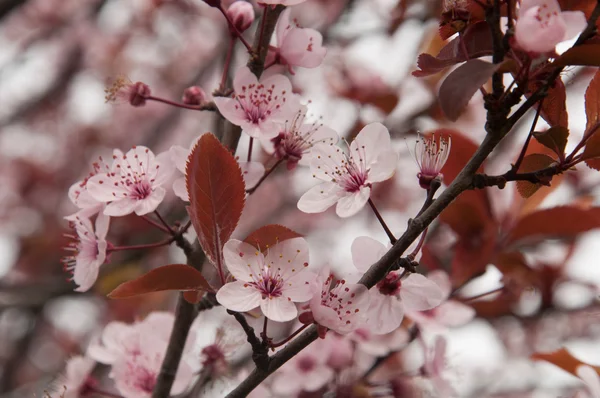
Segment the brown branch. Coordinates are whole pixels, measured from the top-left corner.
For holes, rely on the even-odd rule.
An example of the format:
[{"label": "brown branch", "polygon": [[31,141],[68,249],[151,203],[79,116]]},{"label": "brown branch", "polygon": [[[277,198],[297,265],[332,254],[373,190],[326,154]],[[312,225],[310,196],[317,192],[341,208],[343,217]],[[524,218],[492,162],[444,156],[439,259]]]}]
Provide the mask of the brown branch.
[{"label": "brown branch", "polygon": [[257,369],[260,369],[264,371],[268,371],[270,359],[268,353],[268,340],[261,341],[256,335],[253,328],[248,323],[244,315],[238,312],[227,310],[228,313],[233,316],[238,322],[246,334],[248,343],[250,343],[253,352],[252,357]]}]

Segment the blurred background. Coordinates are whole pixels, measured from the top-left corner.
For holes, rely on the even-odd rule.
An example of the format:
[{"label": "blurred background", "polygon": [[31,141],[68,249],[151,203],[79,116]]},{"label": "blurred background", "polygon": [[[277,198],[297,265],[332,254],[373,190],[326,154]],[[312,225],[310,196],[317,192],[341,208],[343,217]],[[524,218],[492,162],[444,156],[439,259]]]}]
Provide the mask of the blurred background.
[{"label": "blurred background", "polygon": [[[214,113],[179,109],[151,101],[141,108],[104,102],[104,87],[120,74],[149,85],[154,95],[179,101],[185,88],[197,84],[210,94],[219,85],[229,34],[222,16],[198,0],[0,0],[0,397],[43,396],[44,389],[62,371],[67,358],[82,351],[107,322],[115,320],[130,322],[153,311],[173,309],[175,294],[158,293],[127,300],[108,300],[105,295],[119,284],[158,266],[186,260],[176,248],[117,253],[102,267],[99,280],[91,291],[79,294],[60,263],[70,233],[64,217],[76,210],[67,197],[69,186],[87,176],[99,156],[110,157],[113,147],[125,151],[133,145],[145,145],[158,154],[176,144],[187,148],[197,135],[214,129]],[[388,126],[401,160],[395,178],[375,187],[374,200],[396,236],[421,206],[425,195],[416,182],[417,166],[410,153],[417,132],[449,127],[478,143],[484,135],[485,115],[480,94],[473,98],[466,113],[455,124],[445,120],[435,99],[442,74],[422,79],[411,76],[419,52],[437,53],[444,43],[437,34],[442,0],[310,0],[292,9],[299,25],[320,30],[328,53],[321,68],[299,70],[292,78],[296,91],[310,102],[310,112],[350,140],[367,122],[382,121]],[[501,311],[477,308],[479,317],[468,325],[449,332],[449,365],[462,397],[569,396],[579,381],[546,363],[532,363],[527,357],[537,350],[558,348],[566,344],[579,359],[600,365],[597,289],[600,278],[597,256],[600,234],[592,231],[566,241],[548,241],[525,254],[534,270],[544,266],[557,270],[550,282],[550,301],[542,303],[539,289],[530,289]],[[312,185],[309,170],[301,168],[289,173],[282,168],[250,198],[235,236],[240,237],[267,223],[279,223],[308,236],[312,263],[329,264],[340,274],[352,269],[350,246],[356,236],[367,235],[384,242],[385,235],[367,208],[351,219],[339,219],[332,211],[316,215],[302,214],[296,207],[298,197]],[[598,204],[598,176],[582,166],[580,171],[562,176],[541,197],[539,206],[548,207],[574,202]],[[584,68],[571,68],[563,76],[567,86],[571,139],[568,148],[573,148],[584,129],[583,93],[594,71]],[[108,240],[121,246],[155,241],[156,237],[143,221],[133,215],[113,220]],[[529,115],[487,163],[487,172],[504,173],[520,149],[533,115]],[[490,200],[496,215],[527,207],[510,186],[503,190],[491,190]],[[502,273],[491,264],[485,274],[460,291],[466,298],[501,287]],[[435,241],[429,245],[433,253],[450,249],[457,238],[443,222],[434,232]],[[170,222],[186,219],[182,202],[171,193],[159,209]],[[247,55],[239,45],[233,65],[245,65]],[[238,154],[247,153],[247,137],[242,137]],[[265,161],[269,157],[255,148],[256,159]]]}]

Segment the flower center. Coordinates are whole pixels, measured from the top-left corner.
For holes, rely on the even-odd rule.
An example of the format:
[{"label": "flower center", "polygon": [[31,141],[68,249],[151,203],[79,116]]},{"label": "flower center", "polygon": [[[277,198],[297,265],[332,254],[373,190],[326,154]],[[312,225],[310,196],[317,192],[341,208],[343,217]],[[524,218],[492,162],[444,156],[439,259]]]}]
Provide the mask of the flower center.
[{"label": "flower center", "polygon": [[247,86],[243,86],[241,93],[236,93],[235,97],[238,101],[239,105],[244,111],[246,115],[246,119],[253,124],[258,124],[270,116],[274,112],[278,111],[285,102],[285,91],[282,91],[280,95],[275,94],[275,85],[272,85],[268,88],[261,84],[252,84]]},{"label": "flower center", "polygon": [[139,366],[136,370],[136,377],[134,385],[142,391],[149,393],[152,393],[156,383],[156,374],[148,369]]},{"label": "flower center", "polygon": [[377,283],[377,287],[380,293],[384,295],[396,295],[399,293],[401,286],[401,281],[397,272],[390,272],[384,279]]},{"label": "flower center", "polygon": [[131,192],[130,197],[135,200],[141,200],[147,198],[152,192],[152,187],[150,183],[145,179],[133,184],[130,188]]},{"label": "flower center", "polygon": [[311,358],[307,357],[303,357],[299,359],[298,364],[298,368],[299,368],[301,372],[307,373],[314,369],[316,364],[315,365],[315,361]]},{"label": "flower center", "polygon": [[267,265],[263,265],[262,271],[261,275],[254,277],[254,281],[249,283],[251,285],[255,287],[261,294],[265,298],[276,298],[282,296],[282,290],[284,283],[283,279],[277,272],[275,275]]},{"label": "flower center", "polygon": [[360,191],[361,187],[365,186],[368,176],[367,170],[362,170],[351,162],[346,165],[346,173],[341,176],[339,183],[344,189],[346,191],[352,193]]}]

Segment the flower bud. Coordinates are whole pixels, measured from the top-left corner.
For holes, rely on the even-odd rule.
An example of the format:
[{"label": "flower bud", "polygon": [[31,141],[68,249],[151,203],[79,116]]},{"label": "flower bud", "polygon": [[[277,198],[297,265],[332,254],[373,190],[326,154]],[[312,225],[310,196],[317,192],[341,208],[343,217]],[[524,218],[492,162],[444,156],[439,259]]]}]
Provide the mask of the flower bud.
[{"label": "flower bud", "polygon": [[185,89],[182,98],[182,102],[187,105],[199,105],[203,104],[206,100],[206,95],[203,89],[197,86],[192,86]]},{"label": "flower bud", "polygon": [[252,5],[245,1],[236,1],[227,9],[227,14],[233,24],[239,32],[243,32],[249,28],[253,22],[255,17],[254,9]]},{"label": "flower bud", "polygon": [[135,107],[139,107],[145,105],[146,98],[151,95],[151,91],[148,85],[141,82],[137,82],[133,84],[130,90],[129,97],[129,103]]},{"label": "flower bud", "polygon": [[148,85],[142,82],[133,83],[127,78],[123,76],[119,76],[114,82],[113,84],[105,89],[105,98],[106,102],[120,103],[129,102],[132,106],[137,107],[144,106],[147,98],[151,95],[151,91]]}]

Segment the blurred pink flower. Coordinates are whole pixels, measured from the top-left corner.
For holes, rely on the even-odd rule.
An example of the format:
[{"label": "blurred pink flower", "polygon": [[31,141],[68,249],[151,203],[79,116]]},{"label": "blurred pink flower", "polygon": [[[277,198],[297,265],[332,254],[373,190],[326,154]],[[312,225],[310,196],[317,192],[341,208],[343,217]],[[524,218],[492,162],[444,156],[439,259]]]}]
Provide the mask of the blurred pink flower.
[{"label": "blurred pink flower", "polygon": [[248,67],[242,67],[236,72],[233,84],[234,90],[234,98],[215,97],[214,101],[220,112],[225,118],[235,125],[240,126],[250,137],[259,138],[274,138],[279,133],[279,125],[291,118],[299,104],[292,91],[292,87],[288,78],[282,75],[273,75],[259,81]]},{"label": "blurred pink flower", "polygon": [[[398,328],[402,321],[405,310],[412,311],[421,311],[433,308],[441,304],[444,298],[443,292],[436,283],[419,274],[413,273],[404,278],[399,271],[390,271],[370,292],[371,299],[368,314],[368,323],[366,327],[376,334],[384,334],[389,333]],[[352,244],[351,248],[354,265],[360,272],[366,272],[370,266],[381,258],[386,251],[385,246],[379,242],[368,237],[358,237]]]},{"label": "blurred pink flower", "polygon": [[86,218],[81,218],[77,216],[71,223],[76,232],[77,236],[69,235],[75,240],[67,246],[67,250],[72,251],[72,255],[66,256],[62,259],[65,269],[73,274],[73,280],[79,287],[74,290],[84,292],[90,289],[95,282],[98,276],[100,266],[106,261],[106,253],[108,246],[106,239],[109,227],[110,217],[103,214],[98,214],[95,224],[95,232],[90,220]]},{"label": "blurred pink flower", "polygon": [[271,320],[279,322],[289,321],[297,317],[297,309],[294,303],[308,301],[313,295],[313,283],[316,276],[311,272],[304,269],[308,267],[309,255],[308,246],[304,238],[296,238],[283,241],[269,248],[266,257],[254,247],[244,242],[232,239],[224,245],[224,259],[230,273],[235,277],[236,281],[228,283],[219,289],[216,296],[218,302],[226,308],[234,311],[245,312],[260,306],[262,313]]},{"label": "blurred pink flower", "polygon": [[313,319],[318,325],[332,330],[340,334],[346,334],[351,332],[364,325],[367,320],[367,310],[369,306],[369,297],[368,290],[364,285],[356,284],[350,284],[343,280],[339,281],[332,289],[333,275],[329,273],[328,267],[324,267],[317,278],[320,293],[314,295],[309,304]]},{"label": "blurred pink flower", "polygon": [[270,46],[266,61],[267,65],[275,63],[288,66],[290,73],[293,73],[293,67],[296,66],[308,68],[316,68],[321,64],[326,54],[326,50],[322,45],[322,34],[316,30],[305,28],[300,28],[295,21],[291,22],[290,17],[291,9],[287,8],[281,15],[277,24],[276,31],[277,47]]},{"label": "blurred pink flower", "polygon": [[392,177],[396,169],[397,153],[392,149],[390,136],[386,127],[380,123],[371,123],[362,129],[349,147],[350,154],[346,154],[342,149],[337,146],[329,144],[318,144],[313,147],[310,165],[314,177],[326,181],[312,188],[301,197],[298,203],[298,208],[305,213],[316,213],[323,212],[337,202],[336,212],[339,217],[349,217],[357,213],[369,200],[372,183],[384,181]]},{"label": "blurred pink flower", "polygon": [[291,121],[286,122],[284,126],[280,128],[278,137],[267,139],[261,139],[261,143],[264,149],[270,154],[275,153],[278,159],[287,158],[287,168],[290,170],[295,168],[298,163],[305,165],[309,165],[309,154],[314,145],[321,144],[334,145],[338,142],[339,138],[338,134],[332,129],[320,123],[304,123],[307,111],[307,107],[302,105]]},{"label": "blurred pink flower", "polygon": [[438,306],[429,310],[423,311],[416,311],[406,308],[406,315],[419,325],[422,329],[443,329],[447,327],[456,327],[464,325],[473,319],[475,315],[475,310],[471,307],[458,301],[448,299],[452,289],[450,280],[446,272],[439,270],[431,272],[427,275],[428,279],[435,282],[442,291],[443,299],[442,303]]},{"label": "blurred pink flower", "polygon": [[78,398],[81,396],[86,396],[87,390],[89,387],[95,385],[96,382],[89,377],[96,364],[94,360],[90,358],[82,356],[74,356],[68,360],[65,369],[64,375],[59,378],[54,384],[57,389],[64,389],[64,394],[60,397],[67,398]]},{"label": "blurred pink flower", "polygon": [[585,27],[587,23],[583,12],[579,11],[561,11],[558,1],[554,0],[522,0],[519,9],[519,17],[515,26],[515,38],[518,45],[522,50],[529,52],[542,54],[554,51],[557,44],[563,41],[571,39],[580,33]]},{"label": "blurred pink flower", "polygon": [[446,353],[446,339],[441,336],[437,336],[434,347],[426,351],[425,356],[425,361],[423,366],[423,370],[425,377],[429,378],[438,394],[438,396],[451,398],[457,396],[457,394],[449,381],[445,379],[443,374],[446,369],[446,363],[445,359]]},{"label": "blurred pink flower", "polygon": [[167,152],[162,153],[156,157],[149,149],[143,146],[135,146],[124,155],[120,150],[114,150],[112,172],[98,174],[90,178],[87,184],[88,193],[97,201],[108,203],[103,213],[110,216],[124,216],[134,212],[138,215],[144,215],[154,211],[164,198],[166,191],[162,186],[171,176],[173,169]]},{"label": "blurred pink flower", "polygon": [[93,171],[84,179],[73,184],[69,189],[68,196],[72,203],[80,209],[79,211],[64,218],[70,221],[75,221],[77,217],[84,218],[89,218],[104,209],[105,204],[95,199],[87,190],[87,184],[90,178],[99,173],[108,173],[112,172],[111,168],[105,163],[102,157],[99,157],[98,161],[93,163]]},{"label": "blurred pink flower", "polygon": [[365,353],[378,357],[384,356],[394,351],[398,351],[410,342],[410,335],[407,330],[403,328],[399,328],[387,334],[379,334],[373,333],[368,327],[362,327],[353,332],[349,337],[358,344],[358,349]]},{"label": "blurred pink flower", "polygon": [[120,75],[111,85],[105,89],[105,101],[108,102],[118,103],[118,104],[127,102],[134,107],[144,106],[147,98],[151,95],[151,90],[149,86],[143,82],[139,82],[134,83],[126,77]]},{"label": "blurred pink flower", "polygon": [[435,135],[426,138],[419,135],[415,145],[415,157],[419,170],[418,177],[420,186],[425,189],[429,189],[431,183],[434,179],[443,177],[441,170],[448,159],[451,147],[451,141],[450,137],[447,138],[441,137],[437,141]]},{"label": "blurred pink flower", "polygon": [[280,369],[274,376],[272,388],[275,393],[282,396],[296,396],[302,391],[314,392],[318,390],[333,378],[335,372],[327,364],[328,359],[331,351],[330,341],[319,339],[295,356]]},{"label": "blurred pink flower", "polygon": [[[186,183],[186,173],[187,161],[190,154],[200,137],[200,136],[192,142],[189,150],[177,145],[172,146],[169,151],[171,161],[177,170],[184,174],[184,177],[178,178],[173,182],[173,190],[176,196],[177,196],[184,201],[189,201]],[[265,171],[263,163],[257,162],[240,162],[238,159],[238,163],[242,172],[242,175],[247,189],[254,187],[263,176]]]}]

